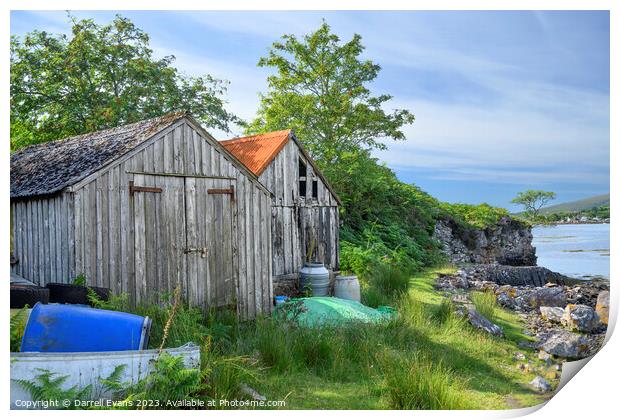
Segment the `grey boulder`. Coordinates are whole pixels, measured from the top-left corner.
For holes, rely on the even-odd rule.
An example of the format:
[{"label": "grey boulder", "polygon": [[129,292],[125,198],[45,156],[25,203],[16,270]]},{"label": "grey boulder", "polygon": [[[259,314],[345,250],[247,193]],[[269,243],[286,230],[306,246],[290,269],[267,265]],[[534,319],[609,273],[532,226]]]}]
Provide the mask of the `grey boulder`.
[{"label": "grey boulder", "polygon": [[561,323],[564,315],[564,309],[561,307],[542,306],[539,308],[542,318],[548,321],[559,323]]},{"label": "grey boulder", "polygon": [[597,329],[600,324],[600,319],[598,313],[593,308],[586,305],[578,305],[570,304],[566,306],[562,319],[562,322],[570,329],[581,332],[589,333]]},{"label": "grey boulder", "polygon": [[552,355],[565,358],[577,359],[587,354],[589,350],[589,344],[586,338],[580,335],[564,330],[552,330],[542,336],[538,344],[538,348]]},{"label": "grey boulder", "polygon": [[493,323],[483,316],[475,309],[473,305],[464,305],[456,309],[457,314],[461,316],[466,316],[468,320],[471,325],[488,333],[492,335],[500,337],[503,336],[503,330],[497,325]]},{"label": "grey boulder", "polygon": [[537,376],[529,383],[532,388],[543,393],[551,391],[552,389],[551,385],[545,379],[540,376]]},{"label": "grey boulder", "polygon": [[533,308],[538,308],[542,306],[557,307],[562,307],[566,306],[567,298],[565,293],[562,287],[545,287],[541,288],[538,288],[530,292],[527,297],[529,305]]}]

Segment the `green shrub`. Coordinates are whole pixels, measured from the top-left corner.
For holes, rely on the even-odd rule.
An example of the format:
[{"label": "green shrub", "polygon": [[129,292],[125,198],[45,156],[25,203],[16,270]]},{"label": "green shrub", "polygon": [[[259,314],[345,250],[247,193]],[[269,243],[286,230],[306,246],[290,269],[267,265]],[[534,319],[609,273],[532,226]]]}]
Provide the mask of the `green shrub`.
[{"label": "green shrub", "polygon": [[463,393],[463,387],[451,371],[443,368],[441,364],[435,364],[419,356],[413,357],[409,355],[405,357],[399,354],[385,354],[382,363],[382,369],[384,373],[386,394],[391,409],[424,410],[466,409],[468,406]]},{"label": "green shrub", "polygon": [[340,230],[340,238],[341,250],[340,263],[341,270],[353,272],[359,276],[367,275],[378,263],[389,263],[400,266],[407,270],[416,270],[423,266],[431,264],[439,259],[438,244],[432,238],[436,215],[439,202],[435,199],[415,186],[401,182],[392,170],[381,164],[367,152],[361,152],[343,155],[338,165],[330,165],[321,168],[343,202],[342,215],[343,224]]},{"label": "green shrub", "polygon": [[95,308],[102,309],[125,312],[130,312],[131,310],[129,299],[129,295],[125,293],[118,295],[110,294],[108,300],[102,300],[93,289],[87,286],[87,297],[90,304]]},{"label": "green shrub", "polygon": [[505,208],[494,207],[485,203],[477,205],[458,203],[444,203],[439,206],[443,211],[454,218],[454,219],[467,227],[483,229],[498,222],[503,217],[509,216],[508,212]]},{"label": "green shrub", "polygon": [[[177,347],[190,342],[201,344],[212,331],[208,328],[206,320],[201,310],[194,307],[190,307],[186,304],[181,304],[177,309],[171,324],[165,344],[166,347]],[[171,314],[173,304],[170,302],[161,306],[155,305],[142,305],[137,307],[133,312],[143,316],[148,316],[152,321],[149,343],[149,348],[159,348],[163,338],[165,325]]]},{"label": "green shrub", "polygon": [[483,316],[492,322],[494,320],[497,308],[497,303],[495,295],[492,291],[486,291],[484,292],[472,292],[470,296],[473,303],[477,311]]}]

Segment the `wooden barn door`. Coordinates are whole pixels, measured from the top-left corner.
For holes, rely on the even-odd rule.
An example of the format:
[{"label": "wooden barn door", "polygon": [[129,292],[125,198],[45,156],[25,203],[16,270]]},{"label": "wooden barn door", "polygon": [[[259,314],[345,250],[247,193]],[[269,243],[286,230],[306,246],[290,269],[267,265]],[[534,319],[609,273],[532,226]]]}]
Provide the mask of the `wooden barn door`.
[{"label": "wooden barn door", "polygon": [[190,305],[205,308],[235,305],[237,277],[233,248],[236,237],[234,202],[235,180],[136,174],[129,187],[133,205],[134,223],[134,243],[135,295],[138,302],[146,300],[161,301],[160,296],[172,293],[177,283],[181,282],[183,297]]},{"label": "wooden barn door", "polygon": [[136,174],[129,186],[130,199],[133,204],[134,224],[134,253],[135,293],[137,301],[160,301],[163,296],[171,293],[180,281],[183,291],[187,290],[187,274],[186,258],[184,252],[186,245],[185,190],[184,179],[179,177],[161,176]]},{"label": "wooden barn door", "polygon": [[235,195],[235,181],[227,179],[199,178],[185,177],[186,197],[187,247],[188,281],[190,300],[204,307],[218,307],[229,306],[234,307],[235,303],[237,276],[235,263],[234,244],[236,240],[234,203]]}]

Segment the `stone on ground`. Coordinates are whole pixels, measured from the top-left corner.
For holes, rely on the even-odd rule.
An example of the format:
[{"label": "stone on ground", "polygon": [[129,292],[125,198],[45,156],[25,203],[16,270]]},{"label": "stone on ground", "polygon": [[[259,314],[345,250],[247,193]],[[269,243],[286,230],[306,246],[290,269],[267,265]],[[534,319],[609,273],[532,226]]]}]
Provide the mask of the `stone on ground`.
[{"label": "stone on ground", "polygon": [[545,287],[543,288],[537,288],[530,293],[528,297],[529,305],[534,308],[538,308],[541,306],[558,307],[562,307],[566,306],[566,295],[562,287]]},{"label": "stone on ground", "polygon": [[255,400],[260,401],[265,401],[268,399],[267,398],[259,393],[254,389],[247,385],[242,383],[240,387],[240,392],[250,397]]},{"label": "stone on ground", "polygon": [[588,340],[583,336],[564,330],[552,330],[544,335],[538,344],[538,348],[552,355],[565,358],[576,359],[588,353],[589,349]]},{"label": "stone on ground", "polygon": [[597,329],[600,324],[599,315],[594,309],[586,305],[578,305],[570,304],[565,307],[563,318],[562,316],[562,321],[568,328],[576,331],[589,333]]},{"label": "stone on ground", "polygon": [[542,306],[539,308],[542,318],[548,321],[559,323],[561,323],[564,315],[564,309],[561,307]]},{"label": "stone on ground", "polygon": [[536,376],[529,384],[536,390],[544,393],[547,392],[551,391],[552,389],[551,385],[545,379],[540,376]]},{"label": "stone on ground", "polygon": [[596,311],[599,316],[601,322],[606,325],[608,324],[609,312],[609,291],[603,291],[598,294],[596,305]]},{"label": "stone on ground", "polygon": [[503,330],[497,325],[493,323],[480,314],[474,307],[473,305],[464,305],[464,306],[457,308],[457,313],[461,316],[467,316],[468,320],[471,325],[475,327],[483,330],[488,333],[499,337],[503,336]]}]

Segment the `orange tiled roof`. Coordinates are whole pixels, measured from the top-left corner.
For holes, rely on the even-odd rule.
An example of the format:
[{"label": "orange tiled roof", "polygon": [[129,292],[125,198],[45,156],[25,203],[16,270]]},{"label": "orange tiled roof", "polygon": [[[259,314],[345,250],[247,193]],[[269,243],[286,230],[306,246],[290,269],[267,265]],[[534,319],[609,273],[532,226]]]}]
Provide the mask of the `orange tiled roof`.
[{"label": "orange tiled roof", "polygon": [[257,176],[261,174],[281,150],[290,138],[291,130],[283,130],[273,132],[226,140],[220,142],[224,147],[240,161]]}]

